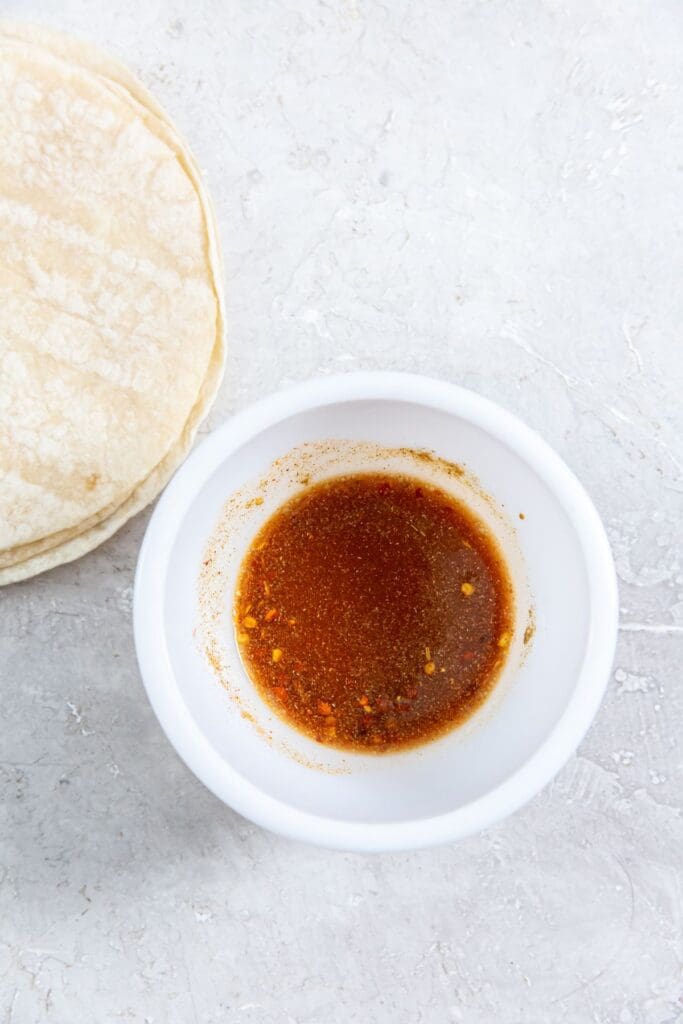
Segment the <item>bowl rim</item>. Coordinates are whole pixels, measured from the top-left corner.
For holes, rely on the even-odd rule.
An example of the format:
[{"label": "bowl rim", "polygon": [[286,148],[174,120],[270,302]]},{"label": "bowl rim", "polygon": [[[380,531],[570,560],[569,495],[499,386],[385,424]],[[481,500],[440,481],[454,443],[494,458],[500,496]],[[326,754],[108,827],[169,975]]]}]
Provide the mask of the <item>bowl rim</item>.
[{"label": "bowl rim", "polygon": [[[549,444],[513,414],[478,393],[450,383],[415,374],[383,371],[365,371],[312,379],[266,396],[233,416],[205,438],[174,475],[153,512],[141,546],[135,575],[133,616],[135,645],[141,675],[150,703],[169,741],[194,774],[222,801],[253,822],[288,837],[328,847],[358,852],[374,852],[413,849],[454,841],[484,829],[519,809],[545,786],[571,757],[595,717],[609,679],[616,645],[618,622],[618,590],[612,555],[604,527],[588,494],[571,470]],[[187,710],[176,683],[165,639],[164,610],[168,559],[177,531],[201,487],[222,461],[257,434],[291,415],[327,405],[362,400],[406,401],[460,416],[506,444],[536,472],[560,502],[575,529],[585,559],[591,610],[585,653],[572,695],[562,715],[539,748],[510,777],[479,798],[455,810],[432,817],[393,822],[353,822],[312,814],[271,796],[238,772],[213,748]]]}]

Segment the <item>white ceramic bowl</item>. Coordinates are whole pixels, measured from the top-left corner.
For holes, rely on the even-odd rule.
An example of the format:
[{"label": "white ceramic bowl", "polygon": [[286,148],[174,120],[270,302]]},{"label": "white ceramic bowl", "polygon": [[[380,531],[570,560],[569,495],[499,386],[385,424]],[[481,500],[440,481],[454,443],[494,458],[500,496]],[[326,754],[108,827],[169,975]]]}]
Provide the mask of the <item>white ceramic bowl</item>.
[{"label": "white ceramic bowl", "polygon": [[[166,489],[152,517],[141,549],[135,584],[134,626],[138,659],[149,699],[170,741],[194,773],[222,800],[258,824],[289,836],[332,847],[363,851],[415,848],[457,839],[487,826],[518,809],[550,780],[575,750],[597,711],[612,665],[617,627],[617,589],[611,553],[600,519],[581,485],[552,449],[514,416],[472,392],[435,380],[396,373],[363,373],[315,380],[264,399],[221,426],[193,452]],[[401,753],[372,756],[328,751],[285,725],[259,698],[239,662],[230,625],[230,600],[240,558],[265,517],[286,497],[302,487],[294,475],[263,480],[274,460],[299,446],[331,439],[430,450],[448,460],[466,465],[493,500],[490,522],[511,563],[518,596],[518,629],[509,668],[491,697],[466,725],[429,744]],[[241,501],[251,511],[233,520],[219,558],[225,592],[214,594],[219,652],[228,687],[221,686],[205,655],[198,580],[207,547],[228,497],[264,493],[263,506]],[[522,659],[521,641],[529,599],[535,608],[535,637]],[[314,479],[331,473],[323,462],[312,470]]]}]

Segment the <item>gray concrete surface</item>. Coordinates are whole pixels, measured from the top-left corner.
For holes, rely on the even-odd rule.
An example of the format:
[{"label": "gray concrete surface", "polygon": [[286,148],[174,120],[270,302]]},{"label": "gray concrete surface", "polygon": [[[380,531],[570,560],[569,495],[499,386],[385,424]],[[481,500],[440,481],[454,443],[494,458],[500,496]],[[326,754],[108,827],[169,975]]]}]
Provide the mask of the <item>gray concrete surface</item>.
[{"label": "gray concrete surface", "polygon": [[253,399],[290,382],[342,370],[383,367],[429,372],[481,391],[524,417],[558,449],[586,484],[609,527],[621,584],[621,633],[614,673],[603,707],[578,754],[550,787],[513,819],[458,845],[416,854],[364,857],[317,851],[266,834],[223,807],[186,770],[163,737],[142,692],[131,635],[131,585],[145,514],[93,555],[0,594],[0,845],[0,1021],[4,1024],[111,1022],[226,1024],[537,1024],[670,1024],[683,1020],[681,870],[683,570],[680,551],[683,276],[683,6],[676,0],[428,2],[240,2],[0,0],[0,10],[82,33],[125,58],[174,116],[200,160],[216,203],[225,254],[230,350],[226,381],[209,422],[213,426]]}]

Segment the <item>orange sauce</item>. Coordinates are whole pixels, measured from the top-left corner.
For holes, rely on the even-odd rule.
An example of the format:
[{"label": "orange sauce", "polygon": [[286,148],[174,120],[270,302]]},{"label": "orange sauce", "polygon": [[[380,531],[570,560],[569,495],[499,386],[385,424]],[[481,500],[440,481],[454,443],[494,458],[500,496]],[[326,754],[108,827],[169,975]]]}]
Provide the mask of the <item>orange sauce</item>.
[{"label": "orange sauce", "polygon": [[284,505],[263,525],[242,563],[235,597],[234,614],[237,639],[245,668],[261,695],[286,722],[323,744],[348,750],[380,752],[404,748],[431,740],[466,720],[490,693],[504,662],[513,631],[513,595],[509,575],[495,540],[481,521],[465,506],[446,493],[413,477],[365,472],[331,479],[304,490]]}]

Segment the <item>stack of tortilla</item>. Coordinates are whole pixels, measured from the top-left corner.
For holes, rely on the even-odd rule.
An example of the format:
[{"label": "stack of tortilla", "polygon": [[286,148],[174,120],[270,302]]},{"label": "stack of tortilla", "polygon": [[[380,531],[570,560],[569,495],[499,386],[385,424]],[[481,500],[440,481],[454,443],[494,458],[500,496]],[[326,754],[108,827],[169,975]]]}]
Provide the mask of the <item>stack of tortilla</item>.
[{"label": "stack of tortilla", "polygon": [[219,386],[225,359],[220,257],[212,209],[194,160],[165,113],[125,67],[82,42],[35,27],[0,22],[0,585],[23,579],[80,556],[102,542],[157,495],[187,452]]}]

